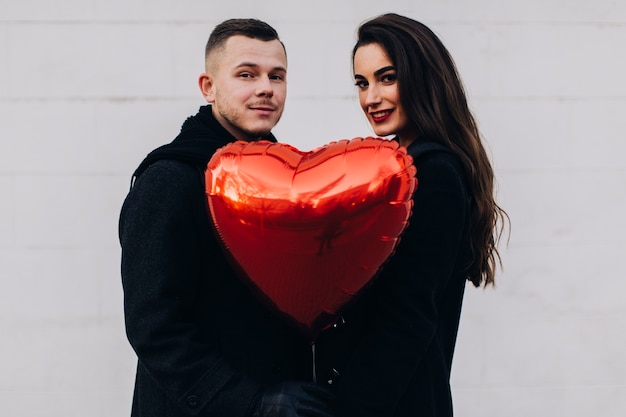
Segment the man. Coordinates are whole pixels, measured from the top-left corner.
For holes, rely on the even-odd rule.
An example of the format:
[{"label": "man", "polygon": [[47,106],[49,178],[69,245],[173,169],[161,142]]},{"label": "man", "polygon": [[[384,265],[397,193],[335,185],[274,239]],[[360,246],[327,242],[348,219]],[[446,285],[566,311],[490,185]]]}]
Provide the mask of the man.
[{"label": "man", "polygon": [[132,415],[146,417],[210,416],[226,417],[303,416],[329,416],[326,391],[312,381],[312,363],[310,345],[299,333],[276,318],[259,303],[228,262],[210,224],[202,172],[215,150],[234,140],[276,140],[270,132],[281,116],[286,95],[287,60],[284,46],[271,26],[254,19],[232,19],[219,24],[207,42],[205,72],[198,77],[201,92],[209,104],[184,122],[180,134],[170,143],[152,151],[135,171],[132,187],[121,210],[119,232],[122,251],[122,277],[127,334],[138,360]]}]

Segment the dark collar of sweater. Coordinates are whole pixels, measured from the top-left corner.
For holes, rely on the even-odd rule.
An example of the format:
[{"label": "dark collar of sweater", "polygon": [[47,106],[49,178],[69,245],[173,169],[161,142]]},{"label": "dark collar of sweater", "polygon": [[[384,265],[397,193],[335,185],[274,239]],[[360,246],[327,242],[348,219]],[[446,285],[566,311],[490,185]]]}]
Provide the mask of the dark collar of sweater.
[{"label": "dark collar of sweater", "polygon": [[[171,142],[155,149],[147,155],[135,171],[133,175],[132,183],[153,163],[160,160],[176,160],[193,165],[197,165],[204,169],[216,150],[237,140],[214,118],[210,104],[200,107],[198,114],[188,117],[183,124],[179,135]],[[277,142],[273,134],[269,133],[263,139],[273,142]]]}]

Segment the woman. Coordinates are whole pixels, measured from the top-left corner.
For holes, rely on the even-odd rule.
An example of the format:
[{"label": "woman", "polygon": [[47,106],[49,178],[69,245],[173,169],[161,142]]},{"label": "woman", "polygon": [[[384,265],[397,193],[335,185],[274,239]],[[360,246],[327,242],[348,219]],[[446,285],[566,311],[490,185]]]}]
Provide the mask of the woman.
[{"label": "woman", "polygon": [[494,201],[494,175],[474,119],[468,108],[463,87],[449,53],[434,33],[420,22],[394,14],[384,14],[361,25],[353,52],[353,68],[360,104],[376,135],[383,136],[394,135],[413,157],[417,170],[418,183],[410,222],[395,252],[374,282],[345,314],[336,327],[322,334],[316,344],[318,376],[333,386],[337,395],[339,416],[434,416],[439,417],[452,416],[452,403],[449,380],[466,279],[476,287],[493,285],[495,269],[500,260],[496,246],[507,214]]}]

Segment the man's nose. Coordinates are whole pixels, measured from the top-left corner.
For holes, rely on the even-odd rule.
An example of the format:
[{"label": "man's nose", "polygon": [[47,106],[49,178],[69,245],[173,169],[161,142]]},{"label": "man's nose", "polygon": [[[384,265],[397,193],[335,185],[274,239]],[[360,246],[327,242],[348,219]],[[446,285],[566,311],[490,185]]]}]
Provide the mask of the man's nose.
[{"label": "man's nose", "polygon": [[259,77],[256,88],[256,95],[266,97],[272,97],[273,95],[273,88],[271,80],[267,77]]}]

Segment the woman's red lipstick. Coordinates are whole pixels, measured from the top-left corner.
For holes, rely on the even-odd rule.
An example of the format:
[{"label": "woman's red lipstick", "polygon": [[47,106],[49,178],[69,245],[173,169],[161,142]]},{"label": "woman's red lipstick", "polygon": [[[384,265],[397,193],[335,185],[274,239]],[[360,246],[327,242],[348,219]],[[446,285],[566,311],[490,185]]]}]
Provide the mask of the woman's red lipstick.
[{"label": "woman's red lipstick", "polygon": [[388,111],[380,112],[376,112],[370,113],[370,115],[375,123],[380,123],[388,119],[391,115],[393,111],[394,110],[390,110]]}]

